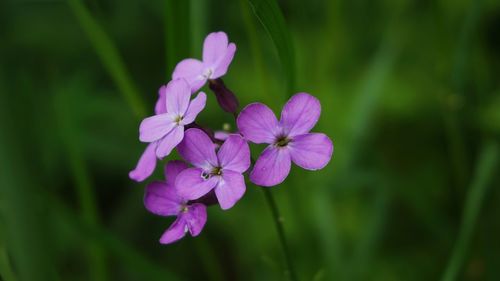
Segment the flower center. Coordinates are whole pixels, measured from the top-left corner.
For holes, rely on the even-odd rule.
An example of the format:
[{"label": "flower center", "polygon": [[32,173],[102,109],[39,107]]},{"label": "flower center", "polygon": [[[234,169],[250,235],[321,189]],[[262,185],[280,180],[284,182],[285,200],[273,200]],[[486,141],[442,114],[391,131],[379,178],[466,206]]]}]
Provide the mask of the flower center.
[{"label": "flower center", "polygon": [[213,74],[213,70],[210,68],[209,68],[205,70],[203,74],[202,74],[205,79],[209,79],[212,75]]},{"label": "flower center", "polygon": [[285,136],[281,136],[276,139],[275,144],[278,147],[283,147],[287,146],[290,141],[290,139]]},{"label": "flower center", "polygon": [[180,212],[183,213],[189,212],[188,211],[188,207],[186,203],[182,203],[184,204],[181,204],[180,208]]},{"label": "flower center", "polygon": [[201,173],[201,177],[205,180],[208,180],[210,177],[215,176],[221,176],[223,172],[222,171],[222,167],[214,167],[211,171],[207,172],[208,171],[204,171]]},{"label": "flower center", "polygon": [[183,117],[179,115],[175,117],[174,122],[178,125],[180,125],[181,121],[182,123]]},{"label": "flower center", "polygon": [[211,175],[221,176],[222,174],[222,168],[220,167],[216,167],[211,171]]}]

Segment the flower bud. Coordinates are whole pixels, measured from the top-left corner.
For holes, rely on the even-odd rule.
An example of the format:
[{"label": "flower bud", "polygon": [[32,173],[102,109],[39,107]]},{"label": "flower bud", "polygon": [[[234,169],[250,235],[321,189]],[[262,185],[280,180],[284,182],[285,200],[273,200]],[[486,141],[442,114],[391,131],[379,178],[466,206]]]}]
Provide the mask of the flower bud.
[{"label": "flower bud", "polygon": [[238,100],[234,93],[226,87],[223,81],[219,78],[220,79],[209,80],[209,88],[213,91],[220,106],[224,111],[231,113],[236,114],[237,110],[238,110],[239,104]]}]

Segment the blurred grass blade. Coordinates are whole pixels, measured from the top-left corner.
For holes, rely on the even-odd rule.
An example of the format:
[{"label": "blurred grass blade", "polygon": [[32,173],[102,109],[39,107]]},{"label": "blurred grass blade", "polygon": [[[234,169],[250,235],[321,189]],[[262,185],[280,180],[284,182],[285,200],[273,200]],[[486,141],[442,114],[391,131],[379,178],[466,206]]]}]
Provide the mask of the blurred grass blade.
[{"label": "blurred grass blade", "polygon": [[369,272],[369,267],[374,258],[376,252],[380,243],[386,225],[386,221],[388,217],[390,200],[387,188],[377,188],[375,192],[376,192],[370,207],[370,216],[359,241],[356,246],[354,251],[354,255],[347,271],[347,280],[363,280],[367,278],[366,273]]},{"label": "blurred grass blade", "polygon": [[[471,55],[471,48],[474,43],[473,36],[477,31],[480,21],[482,0],[471,1],[471,3],[463,23],[454,56],[454,65],[452,73],[451,82],[453,93],[448,96],[445,104],[444,119],[449,145],[449,151],[455,179],[454,183],[455,189],[463,193],[470,179],[470,169],[468,165],[469,161],[467,156],[466,141],[463,123],[463,118],[466,113],[463,109],[463,107],[457,106],[457,100],[464,104],[468,104],[466,100],[465,74],[468,68],[467,63],[470,59]],[[457,197],[457,195],[452,194],[452,196]]]},{"label": "blurred grass blade", "polygon": [[[208,0],[190,0],[190,11],[189,15],[190,23],[190,46],[192,46],[188,49],[192,52],[188,55],[195,57],[201,57],[202,52],[203,44],[205,37],[208,33],[208,23],[211,18],[209,13],[208,13],[210,1]],[[216,30],[210,30],[211,32]]]},{"label": "blurred grass blade", "polygon": [[482,203],[485,196],[497,169],[499,153],[498,143],[492,142],[486,144],[482,149],[472,183],[469,188],[466,199],[463,214],[462,221],[454,249],[443,276],[442,281],[451,281],[456,280],[462,266],[466,257],[467,250],[470,243],[476,222],[480,213]]},{"label": "blurred grass blade", "polygon": [[[400,49],[394,45],[390,32],[388,32],[385,39],[380,45],[365,76],[361,82],[359,92],[350,111],[348,127],[343,128],[346,132],[338,134],[348,136],[344,143],[344,150],[343,157],[337,156],[337,172],[330,175],[331,181],[340,186],[338,183],[346,180],[352,181],[352,178],[336,177],[334,176],[346,174],[352,175],[352,170],[366,138],[365,137],[370,131],[370,126],[377,109],[380,104],[380,97],[383,92],[383,87],[393,68]],[[340,240],[338,221],[334,217],[327,214],[333,214],[334,210],[331,199],[319,193],[311,196],[316,196],[315,217],[318,219],[317,224],[321,226],[320,236],[323,253],[327,260],[329,267],[328,275],[337,277],[345,274],[347,265],[346,260],[342,258],[343,244]],[[327,192],[335,192],[336,188],[330,188]],[[330,222],[327,224],[323,223],[326,221]]]},{"label": "blurred grass blade", "polygon": [[176,64],[181,60],[190,56],[191,52],[190,45],[191,26],[190,15],[190,0],[164,0],[165,8],[165,35],[166,57],[166,78],[168,82],[171,78],[172,72]]},{"label": "blurred grass blade", "polygon": [[395,62],[398,55],[399,51],[394,45],[392,37],[389,37],[381,43],[364,79],[360,84],[361,86],[356,98],[349,116],[348,131],[349,140],[345,144],[348,151],[346,160],[342,163],[346,169],[351,168],[367,136],[370,132],[370,128],[373,121],[373,117],[380,104],[384,86],[391,72],[394,68]]},{"label": "blurred grass blade", "polygon": [[[86,165],[84,157],[84,153],[81,149],[82,145],[79,141],[81,139],[77,130],[78,127],[71,113],[71,109],[74,108],[70,101],[74,92],[63,90],[57,90],[55,96],[55,109],[59,127],[59,131],[62,141],[70,171],[74,182],[73,186],[80,205],[82,218],[89,224],[94,225],[98,224],[98,214],[97,205],[94,192],[95,189],[90,178],[90,174]],[[101,248],[94,244],[90,244],[86,249],[89,261],[89,270],[92,280],[101,281],[106,279],[106,271],[105,254]]]},{"label": "blurred grass blade", "polygon": [[[4,241],[19,279],[23,281],[52,281],[57,279],[51,236],[46,216],[49,204],[40,199],[39,194],[41,187],[35,182],[37,173],[32,171],[34,159],[33,155],[27,155],[28,148],[22,147],[28,142],[26,128],[30,127],[29,120],[31,112],[24,103],[18,102],[28,100],[25,89],[15,89],[19,91],[14,95],[0,94],[0,218],[2,225],[2,241]],[[4,87],[4,72],[0,68],[0,93],[12,92],[10,88]],[[32,144],[37,140],[30,139],[28,143]],[[23,116],[29,118],[24,120],[17,116]]]},{"label": "blurred grass blade", "polygon": [[5,246],[1,240],[0,242],[0,279],[4,281],[17,281],[17,280],[11,266],[9,258],[6,247]]},{"label": "blurred grass blade", "polygon": [[139,276],[143,278],[133,278],[130,280],[145,280],[162,281],[164,280],[175,281],[180,279],[172,273],[164,269],[164,265],[158,265],[145,256],[140,252],[121,239],[99,225],[92,225],[73,214],[72,210],[65,205],[61,200],[51,197],[49,200],[54,208],[54,214],[61,226],[72,232],[72,234],[85,241],[92,244],[96,243],[100,247],[104,248],[116,257],[120,264],[124,265],[134,276]]},{"label": "blurred grass blade", "polygon": [[140,96],[138,91],[131,78],[122,59],[119,54],[118,50],[110,38],[96,20],[92,16],[88,10],[80,0],[68,0],[69,7],[70,7],[87,36],[106,69],[109,73],[125,99],[138,119],[144,117],[147,111],[144,103]]},{"label": "blurred grass blade", "polygon": [[290,33],[286,25],[284,17],[276,1],[277,0],[249,0],[255,14],[271,38],[277,50],[287,82],[287,97],[290,97],[295,89],[295,56]]},{"label": "blurred grass blade", "polygon": [[223,266],[220,259],[218,259],[213,243],[212,244],[206,235],[202,237],[198,237],[194,242],[194,250],[200,258],[205,275],[206,280],[219,281],[225,280]]},{"label": "blurred grass blade", "polygon": [[252,56],[252,60],[254,64],[255,70],[258,74],[259,80],[259,91],[263,98],[269,103],[278,102],[274,97],[267,96],[268,91],[267,87],[268,84],[266,74],[266,70],[264,66],[264,61],[261,49],[258,35],[256,25],[253,20],[252,15],[250,11],[250,5],[247,0],[240,0],[240,8],[249,42],[250,44],[250,49]]}]

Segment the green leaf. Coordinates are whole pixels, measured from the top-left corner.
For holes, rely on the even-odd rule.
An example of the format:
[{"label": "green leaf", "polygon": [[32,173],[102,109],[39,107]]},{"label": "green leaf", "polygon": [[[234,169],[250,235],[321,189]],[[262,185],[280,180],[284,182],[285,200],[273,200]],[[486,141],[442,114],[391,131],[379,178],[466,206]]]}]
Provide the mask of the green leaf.
[{"label": "green leaf", "polygon": [[291,96],[295,88],[295,56],[290,33],[286,25],[284,17],[276,1],[274,0],[249,0],[255,14],[271,38],[277,50],[287,82],[287,96]]}]

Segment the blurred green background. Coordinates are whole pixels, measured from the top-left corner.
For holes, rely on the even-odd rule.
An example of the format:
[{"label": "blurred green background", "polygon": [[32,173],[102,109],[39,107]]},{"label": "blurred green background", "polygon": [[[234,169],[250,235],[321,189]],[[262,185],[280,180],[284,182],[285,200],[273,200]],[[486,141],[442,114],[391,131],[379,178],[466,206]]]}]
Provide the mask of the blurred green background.
[{"label": "blurred green background", "polygon": [[[224,30],[239,49],[224,80],[244,104],[257,101],[269,104],[277,113],[292,92],[305,91],[317,96],[322,102],[322,116],[314,131],[326,132],[335,143],[335,154],[328,167],[314,173],[294,167],[285,183],[272,189],[282,214],[293,261],[299,280],[500,280],[500,176],[498,143],[500,135],[500,2],[496,0],[407,0],[395,1],[339,0],[277,1],[287,25],[266,25],[269,30],[290,36],[290,42],[269,35],[246,0],[177,0],[129,1],[106,0],[8,0],[0,2],[0,276],[4,281],[33,280],[285,280],[283,256],[268,206],[260,189],[248,184],[246,196],[229,212],[210,207],[207,224],[199,238],[188,237],[173,245],[161,246],[157,240],[173,219],[154,216],[144,209],[142,202],[144,183],[135,183],[127,177],[146,145],[138,141],[139,120],[152,114],[158,88],[167,82],[176,63],[184,57],[201,57],[202,42],[208,32]],[[212,93],[198,121],[217,130],[226,122],[234,126],[231,115],[221,112]],[[163,178],[159,168],[150,180]],[[264,24],[269,15],[264,4]]]}]

